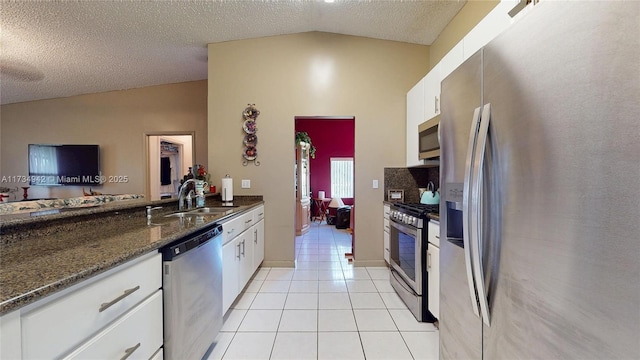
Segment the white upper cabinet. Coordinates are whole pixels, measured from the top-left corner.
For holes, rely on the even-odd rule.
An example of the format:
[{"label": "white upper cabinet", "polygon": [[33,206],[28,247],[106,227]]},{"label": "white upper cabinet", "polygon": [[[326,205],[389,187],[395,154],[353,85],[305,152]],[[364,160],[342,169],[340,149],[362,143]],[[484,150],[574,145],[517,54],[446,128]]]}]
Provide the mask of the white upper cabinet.
[{"label": "white upper cabinet", "polygon": [[[454,71],[457,67],[461,65],[465,59],[464,56],[464,48],[462,40],[452,48],[442,59],[437,65],[439,69],[440,77],[440,81],[441,81]],[[439,81],[438,88],[439,88],[440,83]]]},{"label": "white upper cabinet", "polygon": [[533,8],[533,4],[529,4],[512,18],[508,13],[521,2],[518,0],[503,0],[486,16],[463,38],[464,50],[464,59],[468,58],[518,20]]},{"label": "white upper cabinet", "polygon": [[[418,125],[432,118],[440,113],[440,94],[441,72],[441,63],[438,63],[424,78],[424,105],[425,107],[423,119],[418,124]],[[417,126],[412,130],[416,137],[418,136],[418,128]],[[416,148],[415,152],[418,152],[418,148]]]},{"label": "white upper cabinet", "polygon": [[459,66],[464,61],[463,52],[463,43],[460,42],[450,50],[442,59],[425,77],[425,118],[423,122],[432,118],[435,116],[440,114],[441,81]]},{"label": "white upper cabinet", "polygon": [[464,58],[467,59],[499,34],[509,26],[511,22],[511,19],[507,12],[516,5],[509,1],[502,1],[463,38],[464,48]]},{"label": "white upper cabinet", "polygon": [[508,14],[519,2],[519,0],[503,0],[484,18],[434,66],[428,74],[407,93],[406,149],[406,167],[418,166],[424,163],[419,159],[418,138],[418,125],[440,114],[440,82],[451,73],[468,58],[529,11],[534,6],[528,5],[512,19]]},{"label": "white upper cabinet", "polygon": [[424,78],[419,82],[407,93],[406,132],[406,164],[408,167],[420,165],[418,146],[418,125],[425,121],[425,86],[424,88],[425,78]]}]

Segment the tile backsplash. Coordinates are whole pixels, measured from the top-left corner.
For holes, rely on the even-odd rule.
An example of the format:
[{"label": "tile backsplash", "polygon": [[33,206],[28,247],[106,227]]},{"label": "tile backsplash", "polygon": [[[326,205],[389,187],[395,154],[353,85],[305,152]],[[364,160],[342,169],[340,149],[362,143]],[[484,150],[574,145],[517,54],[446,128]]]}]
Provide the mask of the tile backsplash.
[{"label": "tile backsplash", "polygon": [[388,190],[393,189],[397,189],[404,190],[404,203],[418,203],[420,200],[419,188],[426,188],[429,182],[432,181],[437,189],[439,188],[439,167],[432,167],[430,168],[384,168],[384,200],[388,201]]}]

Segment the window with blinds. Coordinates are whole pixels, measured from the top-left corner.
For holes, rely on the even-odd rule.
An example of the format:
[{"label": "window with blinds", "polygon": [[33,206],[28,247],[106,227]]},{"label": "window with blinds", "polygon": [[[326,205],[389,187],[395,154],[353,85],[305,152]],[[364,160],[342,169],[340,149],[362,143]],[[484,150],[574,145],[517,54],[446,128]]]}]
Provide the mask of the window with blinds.
[{"label": "window with blinds", "polygon": [[331,166],[331,197],[348,198],[354,198],[354,177],[353,158],[330,158]]}]

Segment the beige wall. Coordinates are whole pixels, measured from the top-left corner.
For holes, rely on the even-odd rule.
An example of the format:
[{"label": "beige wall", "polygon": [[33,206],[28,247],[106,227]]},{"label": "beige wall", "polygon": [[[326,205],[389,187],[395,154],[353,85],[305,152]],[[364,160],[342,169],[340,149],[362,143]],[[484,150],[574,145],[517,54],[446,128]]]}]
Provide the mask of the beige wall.
[{"label": "beige wall", "polygon": [[433,68],[456,44],[492,10],[496,7],[500,0],[469,0],[443,30],[438,37],[433,43],[430,48],[429,69]]},{"label": "beige wall", "polygon": [[[214,184],[219,187],[223,176],[229,174],[234,177],[234,194],[263,194],[266,207],[265,232],[266,264],[273,266],[293,266],[294,253],[294,116],[355,116],[356,265],[383,264],[382,228],[383,168],[405,166],[406,93],[427,71],[429,49],[425,46],[325,33],[312,32],[299,34],[229,42],[209,45],[209,98],[208,102],[209,166]],[[257,121],[258,150],[260,166],[242,166],[243,135],[241,113],[248,103],[255,103],[261,114]],[[240,189],[240,179],[251,179],[252,189]],[[380,180],[379,189],[372,189],[372,179]]]},{"label": "beige wall", "polygon": [[[2,115],[0,111],[0,176],[2,173]],[[4,186],[2,185],[4,184],[0,183],[0,187]],[[1,180],[1,176],[0,178]]]},{"label": "beige wall", "polygon": [[[0,107],[1,125],[0,157],[2,161],[0,176],[28,175],[27,144],[32,143],[78,143],[99,144],[101,148],[101,168],[104,176],[127,175],[130,182],[123,184],[106,184],[93,190],[105,193],[144,193],[146,176],[144,136],[145,132],[182,132],[195,131],[196,161],[207,164],[207,106],[207,80],[164,85],[134,89],[4,105]],[[53,187],[36,186],[29,189],[30,198],[82,196],[82,187],[75,186]],[[27,186],[24,184],[9,184],[13,186]]]}]

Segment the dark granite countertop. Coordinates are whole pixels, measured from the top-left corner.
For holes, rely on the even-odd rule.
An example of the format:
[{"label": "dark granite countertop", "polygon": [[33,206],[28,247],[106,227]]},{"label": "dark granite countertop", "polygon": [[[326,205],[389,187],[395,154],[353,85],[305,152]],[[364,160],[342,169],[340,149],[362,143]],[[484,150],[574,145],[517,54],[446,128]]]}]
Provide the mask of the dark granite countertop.
[{"label": "dark granite countertop", "polygon": [[[262,196],[236,197],[230,212],[223,214],[181,218],[163,216],[178,210],[176,199],[149,202],[134,200],[88,208],[36,215],[32,213],[0,216],[0,306],[0,315],[13,311],[47,296],[164,246],[212,223],[232,217],[263,203]],[[148,226],[144,208],[148,205],[164,207],[153,214],[151,225]],[[219,197],[208,197],[205,206],[222,206]]]}]

